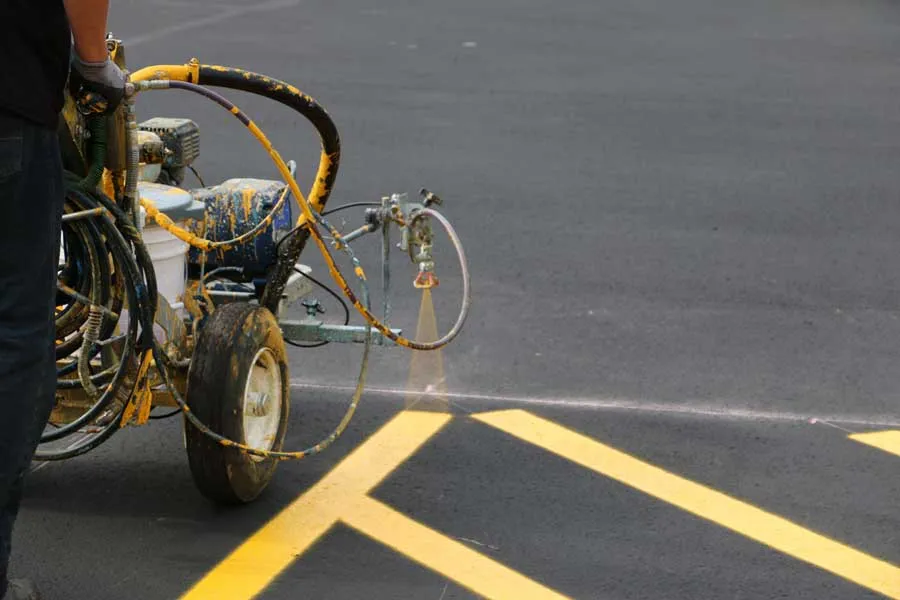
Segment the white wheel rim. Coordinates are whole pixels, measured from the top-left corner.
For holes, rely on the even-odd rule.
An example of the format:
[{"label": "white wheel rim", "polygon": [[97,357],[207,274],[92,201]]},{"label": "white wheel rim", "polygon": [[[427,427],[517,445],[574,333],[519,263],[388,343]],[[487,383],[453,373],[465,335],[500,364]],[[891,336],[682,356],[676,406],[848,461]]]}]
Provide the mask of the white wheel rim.
[{"label": "white wheel rim", "polygon": [[[283,410],[282,385],[282,376],[279,363],[271,349],[263,347],[259,350],[253,359],[245,387],[243,402],[243,428],[245,444],[253,448],[272,451],[276,441]],[[251,459],[257,462],[264,461],[264,457],[250,455]]]}]

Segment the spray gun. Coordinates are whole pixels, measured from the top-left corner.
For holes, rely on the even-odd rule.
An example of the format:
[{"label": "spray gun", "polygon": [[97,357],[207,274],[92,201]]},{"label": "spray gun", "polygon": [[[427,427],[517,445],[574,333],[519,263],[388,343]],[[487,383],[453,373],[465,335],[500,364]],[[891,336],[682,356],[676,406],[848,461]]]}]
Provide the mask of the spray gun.
[{"label": "spray gun", "polygon": [[430,245],[422,245],[420,252],[417,254],[415,260],[418,265],[418,273],[413,283],[414,287],[418,289],[430,289],[439,285],[439,281],[434,272],[434,262],[431,256]]},{"label": "spray gun", "polygon": [[[414,281],[414,287],[418,289],[428,289],[438,286],[439,282],[434,272],[434,261],[431,253],[433,241],[433,235],[430,220],[426,219],[413,220],[418,224],[414,226],[412,236],[419,249],[413,258],[414,262],[418,265],[418,273]],[[443,201],[437,196],[424,188],[420,192],[424,199],[423,204],[426,208],[434,204],[441,206]]]},{"label": "spray gun", "polygon": [[[372,343],[379,345],[392,343],[416,350],[433,350],[444,346],[458,335],[466,318],[470,303],[468,264],[460,240],[448,219],[433,207],[442,205],[441,198],[426,189],[421,189],[421,202],[410,201],[405,193],[381,197],[381,202],[366,210],[363,225],[342,234],[320,217],[322,225],[333,233],[332,245],[339,250],[350,250],[350,244],[357,239],[381,230],[382,248],[382,284],[383,316],[379,319],[354,299],[354,304],[378,331],[372,332]],[[403,337],[401,330],[390,327],[391,306],[390,299],[390,269],[391,231],[395,225],[399,228],[400,240],[396,247],[407,254],[416,267],[413,288],[427,290],[440,285],[435,271],[433,226],[435,222],[442,228],[456,252],[461,269],[462,287],[462,301],[457,320],[448,332],[435,341],[424,342]],[[280,321],[281,327],[285,335],[304,342],[364,342],[367,338],[367,327],[352,325],[334,325],[320,322],[313,306],[307,306],[308,314],[304,321]],[[357,263],[356,274],[364,278],[361,267]],[[346,208],[368,203],[349,203]],[[339,207],[331,211],[343,210]]]},{"label": "spray gun", "polygon": [[401,228],[401,240],[398,248],[408,253],[412,262],[417,265],[417,274],[412,284],[418,289],[430,289],[439,285],[439,281],[435,273],[435,264],[432,253],[433,243],[433,235],[430,217],[421,211],[434,205],[442,206],[443,202],[440,197],[423,187],[419,194],[424,198],[422,203],[409,202],[406,194],[396,194],[383,199],[383,212]]},{"label": "spray gun", "polygon": [[384,229],[387,237],[387,225],[393,222],[399,226],[401,233],[401,239],[398,245],[399,249],[408,253],[411,261],[417,265],[417,274],[413,282],[414,287],[418,289],[430,289],[439,285],[439,281],[435,273],[435,264],[432,253],[433,243],[433,233],[431,225],[430,215],[421,211],[434,205],[440,206],[444,203],[439,196],[422,187],[420,193],[423,198],[421,203],[409,201],[407,193],[397,194],[382,198],[381,207],[367,209],[365,213],[365,224],[343,235],[340,243],[335,242],[336,249],[380,228]]}]

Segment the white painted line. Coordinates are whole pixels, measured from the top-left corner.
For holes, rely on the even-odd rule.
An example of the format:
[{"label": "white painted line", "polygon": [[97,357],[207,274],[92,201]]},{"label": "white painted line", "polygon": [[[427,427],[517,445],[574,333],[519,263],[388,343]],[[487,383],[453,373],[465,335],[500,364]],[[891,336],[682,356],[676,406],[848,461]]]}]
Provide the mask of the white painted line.
[{"label": "white painted line", "polygon": [[[884,415],[845,414],[829,415],[728,408],[697,404],[670,404],[624,398],[558,398],[469,393],[414,391],[414,395],[463,401],[468,400],[504,404],[513,404],[580,409],[667,414],[715,418],[726,420],[747,420],[797,422],[827,422],[879,427],[900,427],[900,416]],[[313,383],[292,378],[291,387],[296,389],[323,390],[344,393],[353,393],[354,387]],[[373,395],[407,397],[411,392],[407,389],[368,387],[365,392]]]},{"label": "white painted line", "polygon": [[249,14],[295,7],[301,5],[301,0],[269,0],[271,1],[240,7],[229,7],[216,14],[190,20],[182,21],[177,24],[127,38],[126,45],[129,49],[139,45],[154,41],[167,36],[189,30],[197,29],[237,17]]}]

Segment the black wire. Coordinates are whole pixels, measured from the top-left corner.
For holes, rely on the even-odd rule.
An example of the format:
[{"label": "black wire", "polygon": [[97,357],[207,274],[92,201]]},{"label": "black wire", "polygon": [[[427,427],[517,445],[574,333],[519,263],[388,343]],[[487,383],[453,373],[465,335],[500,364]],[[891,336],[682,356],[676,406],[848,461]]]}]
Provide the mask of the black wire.
[{"label": "black wire", "polygon": [[[309,280],[323,289],[335,298],[341,305],[345,314],[344,325],[349,325],[350,313],[348,306],[342,297],[326,285],[294,266],[294,271],[302,275]],[[283,341],[292,346],[302,348],[317,348],[329,344],[329,340],[310,344],[306,344],[286,339]]]},{"label": "black wire", "polygon": [[190,170],[198,180],[200,183],[202,187],[207,187],[204,181],[196,169],[191,165],[187,166]]},{"label": "black wire", "polygon": [[155,420],[161,420],[169,418],[177,415],[182,412],[182,408],[177,408],[167,413],[159,415],[150,415],[148,419]]},{"label": "black wire", "polygon": [[[321,213],[321,216],[325,216],[344,210],[352,208],[361,207],[381,206],[381,204],[376,202],[353,202],[332,208]],[[292,229],[280,240],[276,244],[275,251],[277,256],[282,244],[302,229],[306,228],[306,225],[300,225]]]},{"label": "black wire", "polygon": [[333,208],[329,210],[326,210],[320,213],[323,217],[343,210],[351,208],[362,207],[381,206],[381,204],[376,202],[353,202]]}]

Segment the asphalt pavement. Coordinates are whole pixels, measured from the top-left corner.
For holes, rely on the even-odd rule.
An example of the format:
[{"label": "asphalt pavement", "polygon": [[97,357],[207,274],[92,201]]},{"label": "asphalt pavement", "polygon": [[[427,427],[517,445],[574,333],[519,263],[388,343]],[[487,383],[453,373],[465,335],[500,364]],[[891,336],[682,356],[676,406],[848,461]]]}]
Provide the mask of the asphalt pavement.
[{"label": "asphalt pavement", "polygon": [[[900,497],[899,239],[900,8],[889,2],[598,1],[386,2],[131,0],[113,3],[109,28],[126,42],[129,65],[200,61],[249,68],[292,82],[324,104],[341,131],[344,153],[333,205],[426,187],[440,193],[471,260],[474,305],[464,334],[444,352],[435,383],[440,402],[409,402],[409,353],[377,348],[360,413],[334,448],[305,462],[282,464],[271,488],[255,503],[237,510],[214,509],[193,488],[176,420],[123,432],[94,454],[34,471],[17,533],[13,569],[38,579],[49,600],[217,598],[573,598],[598,599],[900,598]],[[292,349],[293,413],[288,441],[295,447],[316,440],[339,419],[358,368],[359,348]],[[243,129],[215,107],[173,91],[148,98],[141,115],[190,116],[202,126],[200,171],[209,182],[237,176],[275,177],[274,170]],[[235,93],[234,97],[310,181],[318,149],[310,128],[281,108]],[[438,260],[437,324],[447,328],[458,300],[454,266]],[[395,323],[414,332],[420,300],[400,270]],[[363,261],[377,273],[377,244],[360,245]],[[302,258],[322,272],[311,247]],[[345,214],[348,228],[363,215]]]}]

